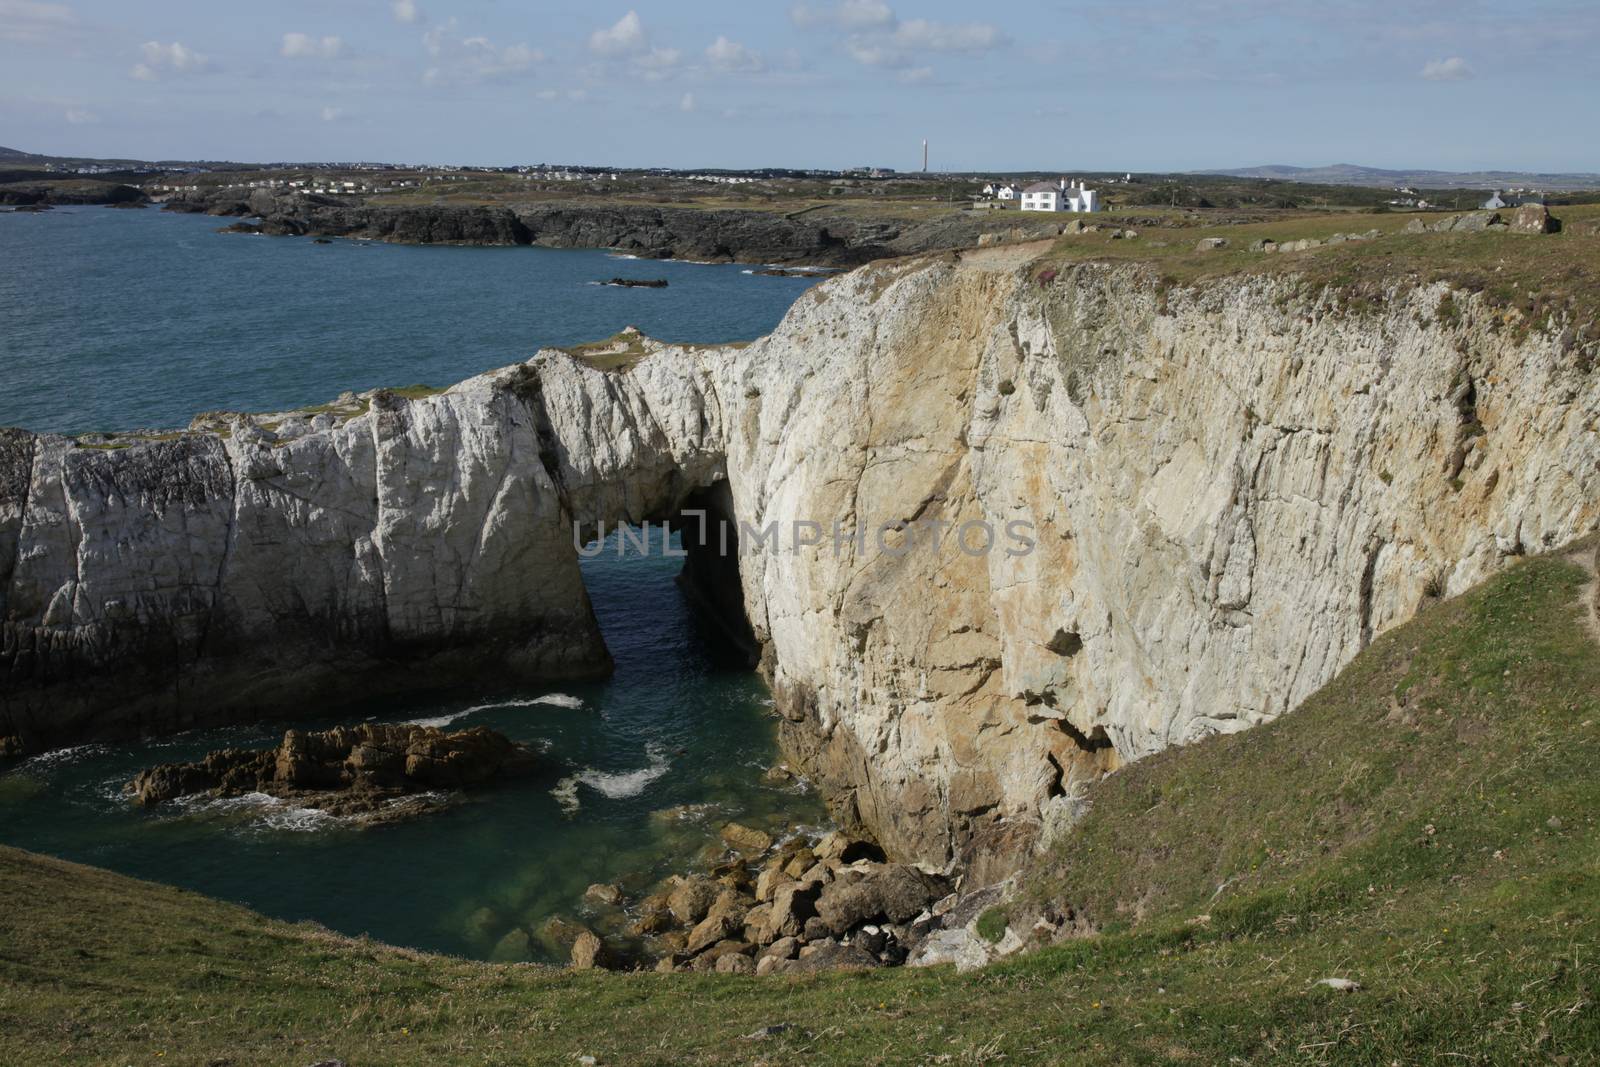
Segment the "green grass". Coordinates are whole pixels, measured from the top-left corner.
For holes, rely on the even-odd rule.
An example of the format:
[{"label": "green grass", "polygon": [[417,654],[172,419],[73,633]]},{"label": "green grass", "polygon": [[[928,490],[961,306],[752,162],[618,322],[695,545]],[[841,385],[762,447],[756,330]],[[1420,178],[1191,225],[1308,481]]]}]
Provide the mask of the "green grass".
[{"label": "green grass", "polygon": [[[1193,285],[1225,276],[1294,275],[1311,291],[1332,287],[1343,295],[1346,308],[1359,309],[1382,299],[1384,288],[1397,281],[1424,284],[1442,280],[1464,290],[1482,293],[1510,328],[1523,329],[1544,324],[1553,313],[1588,331],[1585,340],[1600,338],[1600,205],[1554,208],[1566,226],[1560,234],[1530,235],[1505,232],[1407,234],[1404,227],[1415,217],[1429,224],[1446,216],[1436,214],[1286,215],[1281,220],[1237,225],[1143,230],[1135,240],[1112,240],[1108,231],[1061,237],[1035,267],[1042,271],[1077,262],[1140,262],[1158,270],[1169,285]],[[1251,252],[1250,243],[1262,238],[1283,242],[1309,238],[1324,240],[1336,233],[1366,233],[1376,228],[1383,236],[1377,240],[1339,243],[1292,253]],[[1229,248],[1197,252],[1197,242],[1206,237],[1227,237]],[[1096,218],[1098,226],[1120,226],[1115,214]]]},{"label": "green grass", "polygon": [[[1147,758],[1099,784],[1086,819],[1029,876],[1025,896],[1065,903],[1101,931],[964,976],[943,969],[789,978],[576,974],[431,957],[265,919],[239,907],[20,852],[0,849],[0,1063],[278,1065],[301,1067],[335,1055],[351,1065],[571,1064],[588,1055],[601,1064],[1460,1064],[1592,1063],[1600,1053],[1596,958],[1600,945],[1600,650],[1585,630],[1579,595],[1589,576],[1571,561],[1534,558],[1381,638],[1302,708],[1271,725]],[[1342,993],[1316,984],[1327,976],[1357,980],[1360,990]],[[744,1035],[785,1023],[790,1028],[755,1040]]]}]

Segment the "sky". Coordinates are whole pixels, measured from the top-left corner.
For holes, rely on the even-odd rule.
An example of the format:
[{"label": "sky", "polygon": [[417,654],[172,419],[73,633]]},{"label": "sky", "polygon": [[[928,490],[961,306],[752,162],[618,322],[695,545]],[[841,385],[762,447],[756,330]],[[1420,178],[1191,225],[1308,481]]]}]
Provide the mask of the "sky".
[{"label": "sky", "polygon": [[379,161],[503,165],[546,162],[679,167],[919,167],[926,137],[933,170],[1179,170],[1283,163],[1314,166],[1340,162],[1399,168],[1600,171],[1595,60],[1600,51],[1598,0],[1320,0],[1117,0],[1015,3],[891,0],[544,2],[540,0],[143,0],[0,0],[0,146],[58,155],[185,159]]}]

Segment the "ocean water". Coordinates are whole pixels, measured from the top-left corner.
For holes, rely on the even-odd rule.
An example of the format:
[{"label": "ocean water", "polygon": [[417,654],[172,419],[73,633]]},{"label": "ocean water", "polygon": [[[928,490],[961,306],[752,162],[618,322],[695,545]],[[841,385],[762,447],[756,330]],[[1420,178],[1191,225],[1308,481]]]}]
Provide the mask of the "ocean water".
[{"label": "ocean water", "polygon": [[[603,924],[617,917],[587,912],[581,896],[590,883],[616,881],[634,893],[705,860],[723,823],[734,819],[779,833],[813,831],[823,822],[822,804],[803,782],[769,783],[763,773],[777,757],[769,693],[694,612],[676,584],[677,558],[618,553],[614,535],[605,552],[581,564],[617,673],[603,683],[508,689],[489,676],[480,685],[337,709],[285,708],[282,722],[191,733],[127,746],[88,746],[0,765],[0,842],[236,900],[273,916],[409,946],[482,958],[556,960],[562,950],[537,936],[554,915]],[[217,220],[102,209],[0,217],[0,353],[29,386],[25,395],[0,390],[0,422],[62,430],[180,423],[203,408],[271,409],[381,383],[444,382],[509,361],[546,343],[580,340],[633,324],[679,341],[754,337],[771,328],[804,285],[721,267],[620,261],[601,252],[315,246],[303,241],[215,235]],[[488,726],[544,751],[541,771],[470,794],[465,803],[408,823],[363,829],[260,798],[137,809],[122,793],[123,784],[150,764],[197,758],[216,747],[272,747],[287,727],[369,720]],[[598,289],[587,281],[620,273],[672,278],[666,291]],[[12,249],[21,246],[32,266],[21,270]]]},{"label": "ocean water", "polygon": [[[663,341],[707,343],[750,340],[769,332],[813,279],[754,276],[745,266],[635,260],[599,250],[426,247],[216,233],[229,219],[83,206],[35,214],[0,211],[0,360],[6,379],[0,394],[0,425],[67,433],[184,427],[199,411],[267,411],[328,402],[343,391],[420,384],[441,386],[530,356],[541,347],[602,339],[632,324]],[[620,288],[594,284],[615,277],[669,280],[667,289]]]}]

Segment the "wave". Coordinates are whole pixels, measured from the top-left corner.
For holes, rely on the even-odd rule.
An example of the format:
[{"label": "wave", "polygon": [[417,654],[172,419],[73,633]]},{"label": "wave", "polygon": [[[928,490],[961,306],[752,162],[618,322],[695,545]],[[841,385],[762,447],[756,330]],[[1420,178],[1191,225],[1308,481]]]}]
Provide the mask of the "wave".
[{"label": "wave", "polygon": [[579,782],[592,788],[611,799],[623,799],[641,795],[649,785],[663,776],[670,770],[670,763],[661,747],[653,745],[646,749],[651,762],[647,767],[635,771],[607,773],[589,769],[576,776]]},{"label": "wave", "polygon": [[343,820],[325,811],[293,805],[282,799],[260,792],[254,792],[232,797],[215,798],[202,794],[177,798],[173,802],[184,816],[245,816],[267,829],[297,832],[312,832],[335,826]]},{"label": "wave", "polygon": [[626,799],[642,795],[651,784],[665,775],[672,768],[663,746],[651,742],[645,750],[650,762],[646,767],[631,771],[619,772],[607,772],[589,768],[560,780],[550,792],[567,815],[575,814],[581,806],[578,789],[580,785],[586,786],[610,799]]},{"label": "wave", "polygon": [[403,725],[415,725],[433,728],[441,728],[468,716],[484,711],[533,706],[551,706],[572,709],[581,709],[585,705],[581,698],[561,693],[555,693],[532,698],[510,700],[473,706],[461,711],[444,715],[406,720]]},{"label": "wave", "polygon": [[109,746],[95,743],[54,750],[28,758],[18,765],[18,771],[46,771],[75,762],[83,758],[100,755],[112,751]]}]

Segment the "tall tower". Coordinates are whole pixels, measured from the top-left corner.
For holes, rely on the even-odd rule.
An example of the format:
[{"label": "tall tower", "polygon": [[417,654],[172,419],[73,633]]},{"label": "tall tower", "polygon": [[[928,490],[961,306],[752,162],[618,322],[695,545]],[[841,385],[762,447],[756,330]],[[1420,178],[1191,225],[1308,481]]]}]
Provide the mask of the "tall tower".
[{"label": "tall tower", "polygon": [[922,170],[925,174],[928,170],[928,142],[925,138],[922,143],[923,153]]}]

